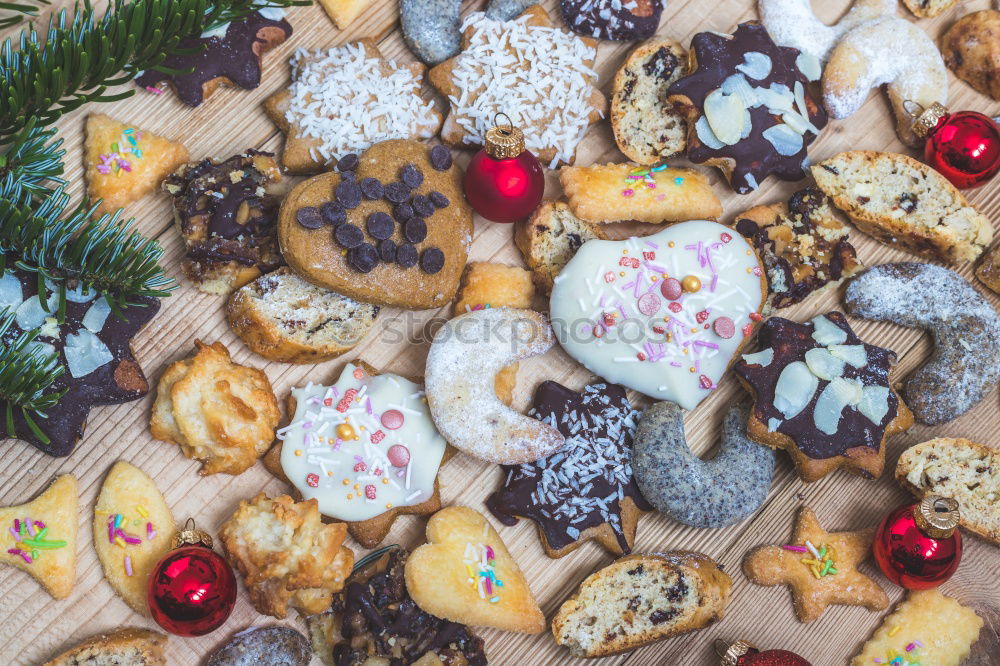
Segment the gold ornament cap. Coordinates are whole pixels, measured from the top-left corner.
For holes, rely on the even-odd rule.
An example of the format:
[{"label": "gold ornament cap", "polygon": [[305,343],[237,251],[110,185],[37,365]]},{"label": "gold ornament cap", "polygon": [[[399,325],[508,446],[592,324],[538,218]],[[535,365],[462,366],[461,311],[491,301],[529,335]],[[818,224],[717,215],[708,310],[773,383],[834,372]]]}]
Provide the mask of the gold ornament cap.
[{"label": "gold ornament cap", "polygon": [[954,532],[960,521],[959,503],[955,499],[934,495],[928,495],[921,500],[914,514],[915,523],[919,529],[930,537],[938,539],[949,538]]},{"label": "gold ornament cap", "polygon": [[173,538],[171,544],[171,549],[177,549],[182,547],[196,545],[206,547],[210,549],[213,547],[213,538],[206,532],[196,528],[194,519],[189,517],[185,523],[184,528],[176,533]]},{"label": "gold ornament cap", "polygon": [[715,639],[713,646],[717,655],[721,657],[720,666],[737,666],[739,658],[751,652],[751,650],[756,651],[758,647],[744,640],[738,640],[730,644],[727,643],[721,639]]},{"label": "gold ornament cap", "polygon": [[[505,160],[515,158],[525,150],[525,139],[522,131],[514,126],[508,116],[503,113],[497,113],[494,118],[494,126],[486,132],[484,149],[489,156],[496,160]],[[506,127],[500,126],[499,121],[501,116],[506,119]]]},{"label": "gold ornament cap", "polygon": [[903,104],[905,111],[913,118],[912,131],[920,138],[927,138],[936,128],[941,119],[948,115],[948,109],[939,103],[935,102],[930,107],[925,108],[920,104],[907,99]]}]

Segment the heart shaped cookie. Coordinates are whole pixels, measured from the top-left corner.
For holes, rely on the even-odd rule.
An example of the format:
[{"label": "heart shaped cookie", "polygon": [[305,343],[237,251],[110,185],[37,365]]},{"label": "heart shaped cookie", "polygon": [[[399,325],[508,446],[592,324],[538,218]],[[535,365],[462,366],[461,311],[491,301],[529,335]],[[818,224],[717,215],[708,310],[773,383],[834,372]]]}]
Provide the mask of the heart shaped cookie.
[{"label": "heart shaped cookie", "polygon": [[297,185],[284,200],[279,214],[278,233],[280,247],[289,266],[306,280],[362,302],[413,309],[427,309],[442,306],[454,297],[467,257],[472,231],[472,214],[462,192],[462,171],[453,164],[450,152],[443,146],[430,147],[417,141],[389,140],[375,144],[359,156],[352,154],[340,158],[335,172],[318,175]]},{"label": "heart shaped cookie", "polygon": [[494,627],[502,630],[535,634],[546,631],[546,620],[533,596],[521,571],[491,524],[478,512],[464,506],[452,506],[437,512],[429,521],[426,530],[427,543],[415,549],[405,565],[405,579],[408,593],[422,610],[440,618],[469,625]]},{"label": "heart shaped cookie", "polygon": [[584,244],[555,280],[550,302],[551,322],[559,341],[568,354],[598,375],[659,400],[671,401],[685,409],[693,409],[712,391],[755,328],[767,293],[764,270],[755,251],[739,233],[715,222],[699,220],[677,224],[650,236],[619,241],[592,240]]}]

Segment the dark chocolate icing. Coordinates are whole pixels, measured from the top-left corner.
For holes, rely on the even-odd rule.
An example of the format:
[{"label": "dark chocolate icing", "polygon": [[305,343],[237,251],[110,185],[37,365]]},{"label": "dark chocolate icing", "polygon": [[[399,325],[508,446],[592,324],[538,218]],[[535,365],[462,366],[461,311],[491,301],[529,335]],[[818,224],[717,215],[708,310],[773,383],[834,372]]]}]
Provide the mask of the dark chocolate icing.
[{"label": "dark chocolate icing", "polygon": [[601,383],[587,386],[581,394],[552,381],[546,381],[537,388],[534,405],[529,414],[557,428],[567,439],[567,445],[556,454],[528,464],[502,466],[506,475],[503,487],[488,498],[486,504],[495,517],[507,526],[516,524],[518,516],[535,520],[551,550],[559,550],[575,542],[584,530],[608,523],[614,531],[622,553],[628,553],[631,548],[622,526],[621,501],[629,497],[641,511],[653,510],[641,494],[632,474],[631,451],[638,415],[627,399],[624,388],[618,385]]},{"label": "dark chocolate icing", "polygon": [[[795,64],[800,52],[793,48],[776,46],[762,25],[752,22],[740,24],[732,37],[710,32],[697,33],[692,40],[697,66],[693,72],[672,84],[668,91],[671,100],[684,106],[693,105],[697,110],[697,115],[702,116],[705,98],[721,86],[728,77],[739,72],[737,66],[742,65],[746,52],[760,52],[771,59],[771,72],[763,79],[749,81],[755,87],[767,88],[775,83],[783,84],[793,91],[795,82],[801,82],[805,89],[805,101],[809,111],[809,121],[821,131],[829,119],[826,112],[810,93],[810,82]],[[781,117],[772,115],[763,105],[750,109],[752,127],[749,136],[733,145],[724,145],[718,149],[711,149],[698,139],[692,117],[688,140],[688,157],[693,162],[702,163],[710,159],[730,158],[736,162],[730,180],[734,190],[741,194],[750,193],[771,173],[785,180],[799,180],[805,177],[804,163],[807,156],[807,147],[817,137],[809,131],[804,135],[802,149],[794,155],[782,157],[762,134],[765,130],[782,122]]]},{"label": "dark chocolate icing", "polygon": [[242,20],[230,23],[223,37],[198,37],[181,40],[177,50],[196,51],[189,54],[170,54],[163,60],[162,67],[183,71],[194,70],[186,74],[167,74],[149,69],[135,79],[137,85],[144,88],[153,87],[164,81],[169,82],[175,90],[180,100],[190,106],[196,107],[204,101],[203,85],[218,77],[225,77],[241,88],[252,89],[260,85],[261,75],[260,54],[268,41],[261,36],[260,31],[268,28],[281,30],[284,34],[283,41],[292,35],[292,26],[284,19],[277,21],[267,19],[258,12],[254,12]]},{"label": "dark chocolate icing", "polygon": [[561,0],[560,5],[564,22],[569,29],[583,36],[600,39],[626,41],[648,39],[656,32],[664,6],[664,0]]},{"label": "dark chocolate icing", "polygon": [[[879,451],[886,428],[896,418],[898,407],[898,396],[890,389],[888,397],[889,408],[880,423],[874,423],[856,409],[850,406],[843,409],[835,435],[827,435],[815,426],[814,411],[819,396],[829,382],[820,379],[816,390],[804,408],[789,420],[774,406],[775,388],[782,371],[792,362],[804,360],[807,351],[824,347],[812,337],[814,326],[813,322],[798,323],[779,317],[771,317],[761,327],[758,338],[761,349],[773,348],[773,360],[768,365],[752,364],[740,359],[733,368],[736,374],[750,385],[755,398],[753,409],[754,416],[766,425],[772,418],[782,421],[775,430],[790,437],[805,455],[814,459],[824,459],[845,454],[851,448],[863,446]],[[860,380],[864,386],[891,387],[888,375],[897,357],[892,350],[864,343],[851,329],[843,313],[833,311],[823,315],[848,335],[843,345],[863,345],[867,355],[867,365],[857,369],[847,362],[844,366],[843,378]]]}]

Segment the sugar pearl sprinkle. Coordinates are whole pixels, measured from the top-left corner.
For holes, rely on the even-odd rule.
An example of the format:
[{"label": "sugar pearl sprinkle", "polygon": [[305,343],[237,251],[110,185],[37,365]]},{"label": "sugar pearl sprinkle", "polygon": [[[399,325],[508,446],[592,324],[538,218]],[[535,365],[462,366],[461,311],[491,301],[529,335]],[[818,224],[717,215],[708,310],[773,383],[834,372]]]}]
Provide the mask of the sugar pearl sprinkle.
[{"label": "sugar pearl sprinkle", "polygon": [[26,517],[24,518],[15,518],[7,529],[14,541],[14,546],[7,549],[7,553],[11,555],[20,556],[26,564],[31,564],[37,561],[44,551],[63,548],[67,545],[67,541],[48,539],[48,528],[44,522]]},{"label": "sugar pearl sprinkle", "polygon": [[507,21],[490,19],[483,13],[473,13],[467,17],[462,26],[463,33],[471,29],[470,44],[456,57],[452,77],[458,92],[449,96],[453,120],[464,130],[466,143],[483,144],[485,134],[494,124],[494,115],[502,111],[524,132],[526,148],[535,152],[553,149],[557,152],[549,167],[553,168],[561,162],[568,163],[589,125],[592,109],[590,101],[597,75],[586,62],[593,62],[597,52],[579,38],[558,28],[528,25],[530,15]]},{"label": "sugar pearl sprinkle", "polygon": [[487,544],[477,544],[467,543],[463,561],[468,575],[467,583],[477,589],[480,599],[487,600],[491,603],[498,603],[500,599],[499,592],[504,585],[503,581],[496,576],[495,569],[495,554],[492,547]]}]

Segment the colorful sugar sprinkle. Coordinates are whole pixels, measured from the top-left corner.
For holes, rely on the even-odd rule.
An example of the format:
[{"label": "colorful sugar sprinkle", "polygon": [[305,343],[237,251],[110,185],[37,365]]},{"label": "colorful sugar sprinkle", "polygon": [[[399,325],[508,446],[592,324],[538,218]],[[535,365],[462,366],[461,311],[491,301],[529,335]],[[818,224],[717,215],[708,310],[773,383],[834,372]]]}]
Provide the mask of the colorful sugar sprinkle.
[{"label": "colorful sugar sprinkle", "polygon": [[[42,521],[34,521],[29,518],[21,519],[15,518],[8,529],[18,546],[7,550],[8,554],[20,556],[28,565],[39,559],[39,551],[48,550],[54,550],[66,547],[67,542],[63,540],[48,540],[48,527]],[[34,528],[38,528],[37,533]]]},{"label": "colorful sugar sprinkle", "polygon": [[463,560],[468,574],[467,583],[475,587],[481,599],[487,600],[491,603],[497,603],[501,600],[499,594],[495,594],[495,589],[504,586],[504,582],[495,576],[495,553],[490,545],[467,543]]},{"label": "colorful sugar sprinkle", "polygon": [[112,142],[110,146],[110,152],[99,155],[99,162],[95,167],[98,172],[105,175],[113,174],[117,177],[123,171],[131,173],[134,161],[143,159],[143,152],[138,144],[141,139],[141,133],[132,128],[127,128],[123,132],[118,141]]}]

